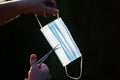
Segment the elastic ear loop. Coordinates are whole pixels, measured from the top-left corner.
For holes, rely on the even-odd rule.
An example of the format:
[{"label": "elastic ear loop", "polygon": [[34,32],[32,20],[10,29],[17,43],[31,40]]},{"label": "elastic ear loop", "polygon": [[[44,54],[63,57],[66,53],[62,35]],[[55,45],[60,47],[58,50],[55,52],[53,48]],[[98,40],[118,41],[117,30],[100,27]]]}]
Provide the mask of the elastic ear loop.
[{"label": "elastic ear loop", "polygon": [[[42,25],[40,21],[39,20],[37,15],[35,15],[35,17],[40,27],[41,29],[42,27]],[[55,15],[58,17],[56,18],[59,18],[59,14]]]},{"label": "elastic ear loop", "polygon": [[81,57],[80,61],[81,59],[80,64],[80,73],[79,77],[75,78],[77,77],[73,77],[68,74],[67,66],[65,66],[65,71],[67,76],[72,79],[77,80],[79,80],[81,78],[82,74],[82,68],[83,58],[81,53]]},{"label": "elastic ear loop", "polygon": [[35,17],[40,27],[41,29],[42,27],[42,25],[39,20],[37,15],[35,15]]},{"label": "elastic ear loop", "polygon": [[[65,66],[65,71],[67,76],[72,79],[77,80],[79,80],[81,78],[82,74],[82,68],[83,58],[81,53],[81,57],[80,68],[80,74],[78,78],[73,77],[68,74],[67,66]],[[37,20],[40,27],[41,29],[42,27],[42,26],[36,14],[35,17]],[[59,14],[57,14],[57,18],[59,18]]]}]

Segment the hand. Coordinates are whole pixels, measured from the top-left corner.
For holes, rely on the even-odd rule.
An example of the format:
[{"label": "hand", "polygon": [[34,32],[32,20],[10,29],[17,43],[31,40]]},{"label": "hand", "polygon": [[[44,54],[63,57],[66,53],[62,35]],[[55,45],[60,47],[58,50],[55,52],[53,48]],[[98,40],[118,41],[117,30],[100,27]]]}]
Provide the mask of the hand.
[{"label": "hand", "polygon": [[35,14],[36,15],[45,15],[43,16],[50,15],[54,15],[54,16],[59,12],[57,8],[55,0],[21,0],[24,1],[26,6],[29,6],[28,12],[27,10],[26,13],[30,13],[31,12]]},{"label": "hand", "polygon": [[[43,63],[42,64],[36,64],[36,63],[34,63],[37,60],[37,56],[35,54],[33,54],[30,56],[30,65],[31,65],[30,70],[28,71],[28,78],[26,78],[25,80],[50,80],[51,76],[50,76],[49,70],[46,64]],[[33,63],[34,63],[34,64]]]}]

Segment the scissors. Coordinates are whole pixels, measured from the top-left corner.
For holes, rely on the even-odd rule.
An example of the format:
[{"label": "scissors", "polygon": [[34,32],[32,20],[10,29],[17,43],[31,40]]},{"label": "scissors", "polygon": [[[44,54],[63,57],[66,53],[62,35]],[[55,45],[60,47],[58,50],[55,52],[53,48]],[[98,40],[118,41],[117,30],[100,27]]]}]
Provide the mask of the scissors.
[{"label": "scissors", "polygon": [[44,62],[52,52],[60,48],[58,46],[59,44],[56,46],[51,50],[47,53],[45,54],[47,55],[45,55],[41,58],[33,63],[33,64],[37,63],[36,64],[40,63],[40,64]]}]

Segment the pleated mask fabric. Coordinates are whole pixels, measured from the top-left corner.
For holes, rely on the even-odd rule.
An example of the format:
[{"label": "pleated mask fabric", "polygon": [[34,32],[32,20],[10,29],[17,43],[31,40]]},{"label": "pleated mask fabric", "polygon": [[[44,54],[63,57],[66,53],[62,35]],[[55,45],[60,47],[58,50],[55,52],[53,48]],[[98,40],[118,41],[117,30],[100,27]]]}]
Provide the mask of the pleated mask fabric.
[{"label": "pleated mask fabric", "polygon": [[58,47],[60,48],[56,50],[55,51],[55,52],[58,58],[62,64],[64,66],[65,66],[72,62],[81,56],[81,53],[72,36],[70,32],[62,19],[60,17],[51,22],[46,25],[40,29],[46,39],[52,48],[53,48],[57,45],[60,45]]}]

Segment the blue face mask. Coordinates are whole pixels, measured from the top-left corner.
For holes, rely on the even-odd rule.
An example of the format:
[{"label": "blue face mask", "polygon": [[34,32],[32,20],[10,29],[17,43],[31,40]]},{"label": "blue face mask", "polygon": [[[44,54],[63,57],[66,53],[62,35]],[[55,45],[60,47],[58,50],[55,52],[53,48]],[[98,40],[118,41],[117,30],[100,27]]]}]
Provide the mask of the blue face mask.
[{"label": "blue face mask", "polygon": [[78,48],[71,35],[69,31],[61,18],[59,18],[46,25],[40,29],[43,34],[47,40],[48,42],[51,46],[53,48],[57,45],[59,44],[59,49],[55,50],[55,52],[63,66],[65,66],[72,62],[73,61],[81,56],[81,54]]},{"label": "blue face mask", "polygon": [[[74,40],[73,39],[73,38],[67,27],[64,23],[62,19],[60,17],[51,22],[46,25],[39,30],[43,33],[43,34],[46,39],[52,48],[54,48],[57,44],[59,48],[60,49],[55,50],[55,52],[62,65],[65,67],[72,62],[78,58],[82,56],[82,55]],[[68,76],[70,77],[69,74]]]}]

